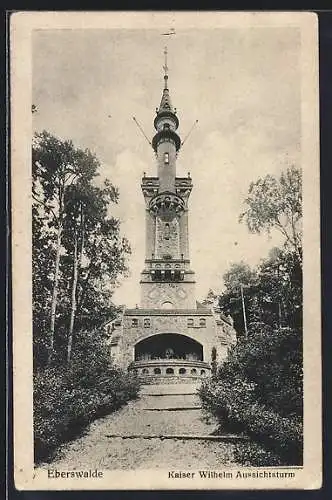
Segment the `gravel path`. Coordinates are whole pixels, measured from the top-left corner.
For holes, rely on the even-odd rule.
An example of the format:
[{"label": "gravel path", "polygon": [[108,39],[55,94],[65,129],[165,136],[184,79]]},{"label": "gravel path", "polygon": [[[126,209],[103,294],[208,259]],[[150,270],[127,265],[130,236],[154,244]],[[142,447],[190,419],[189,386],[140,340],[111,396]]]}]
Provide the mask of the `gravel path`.
[{"label": "gravel path", "polygon": [[[213,433],[216,428],[216,422],[207,421],[201,409],[189,409],[200,404],[196,396],[191,395],[149,396],[143,395],[140,400],[130,402],[127,406],[112,414],[94,421],[80,438],[61,446],[52,464],[43,464],[41,468],[55,467],[59,469],[92,468],[106,469],[197,468],[207,467],[216,468],[227,465],[236,465],[233,458],[234,444],[226,442],[212,441],[153,438],[149,439],[139,438],[128,438],[132,435],[188,435],[205,435]],[[187,406],[186,410],[169,411],[164,408],[182,408]],[[106,437],[109,435],[120,435],[123,437]]]}]

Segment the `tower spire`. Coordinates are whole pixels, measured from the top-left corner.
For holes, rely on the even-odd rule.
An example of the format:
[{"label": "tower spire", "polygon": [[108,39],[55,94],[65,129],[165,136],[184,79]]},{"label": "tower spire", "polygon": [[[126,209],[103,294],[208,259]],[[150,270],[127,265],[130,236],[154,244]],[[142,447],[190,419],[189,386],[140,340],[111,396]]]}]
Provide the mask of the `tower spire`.
[{"label": "tower spire", "polygon": [[168,89],[168,74],[167,57],[168,53],[167,48],[167,46],[165,46],[164,51],[164,55],[165,63],[163,67],[164,71],[164,89]]},{"label": "tower spire", "polygon": [[[164,86],[161,101],[159,107],[160,108],[156,108],[157,117],[165,113],[170,114],[174,117],[176,124],[176,129],[178,126],[178,120],[175,115],[176,115],[176,109],[172,106],[168,84],[168,64],[167,57],[168,59],[168,54],[167,46],[164,47],[164,63],[163,67],[164,73]],[[155,126],[157,129],[156,124],[155,122]]]}]

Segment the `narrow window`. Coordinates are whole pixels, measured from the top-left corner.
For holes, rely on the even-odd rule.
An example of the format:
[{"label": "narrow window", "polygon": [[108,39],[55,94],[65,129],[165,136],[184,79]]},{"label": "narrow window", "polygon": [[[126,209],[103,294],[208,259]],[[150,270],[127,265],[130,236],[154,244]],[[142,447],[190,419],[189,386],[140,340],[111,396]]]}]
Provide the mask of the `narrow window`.
[{"label": "narrow window", "polygon": [[170,227],[169,223],[166,223],[165,226],[164,234],[164,238],[167,240],[169,240],[170,236]]},{"label": "narrow window", "polygon": [[165,164],[169,164],[169,154],[170,153],[166,152],[164,154],[164,162]]}]

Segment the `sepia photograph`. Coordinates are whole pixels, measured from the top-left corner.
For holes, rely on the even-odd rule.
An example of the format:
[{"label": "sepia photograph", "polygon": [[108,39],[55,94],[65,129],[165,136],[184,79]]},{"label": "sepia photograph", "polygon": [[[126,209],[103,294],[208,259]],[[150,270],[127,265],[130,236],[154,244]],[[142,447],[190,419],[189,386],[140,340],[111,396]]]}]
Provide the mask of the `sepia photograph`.
[{"label": "sepia photograph", "polygon": [[19,489],[174,489],[319,488],[321,484],[320,303],[317,19],[315,15],[284,13],[53,13],[16,13],[12,19],[12,168],[15,481]]}]

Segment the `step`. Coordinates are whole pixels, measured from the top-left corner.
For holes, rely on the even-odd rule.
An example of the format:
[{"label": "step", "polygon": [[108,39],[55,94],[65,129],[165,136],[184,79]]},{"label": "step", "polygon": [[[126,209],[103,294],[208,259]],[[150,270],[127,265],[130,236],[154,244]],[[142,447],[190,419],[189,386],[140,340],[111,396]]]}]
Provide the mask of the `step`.
[{"label": "step", "polygon": [[140,395],[158,396],[177,395],[183,395],[192,394],[197,395],[197,390],[200,384],[194,384],[165,384],[161,385],[157,384],[146,385],[142,385],[140,391]]},{"label": "step", "polygon": [[180,394],[158,395],[153,395],[141,395],[141,396],[136,405],[136,409],[161,409],[175,409],[180,408],[185,409],[189,408],[201,409],[201,403],[198,396],[195,394]]},{"label": "step", "polygon": [[180,411],[195,410],[199,410],[203,407],[199,406],[187,406],[183,407],[171,407],[153,408],[142,408],[143,411]]},{"label": "step", "polygon": [[223,435],[199,435],[177,434],[172,435],[166,434],[132,434],[128,435],[120,434],[106,434],[105,437],[108,438],[134,439],[147,439],[176,440],[193,440],[216,441],[226,441],[230,442],[235,441],[248,441],[250,437],[242,435],[227,434]]}]

